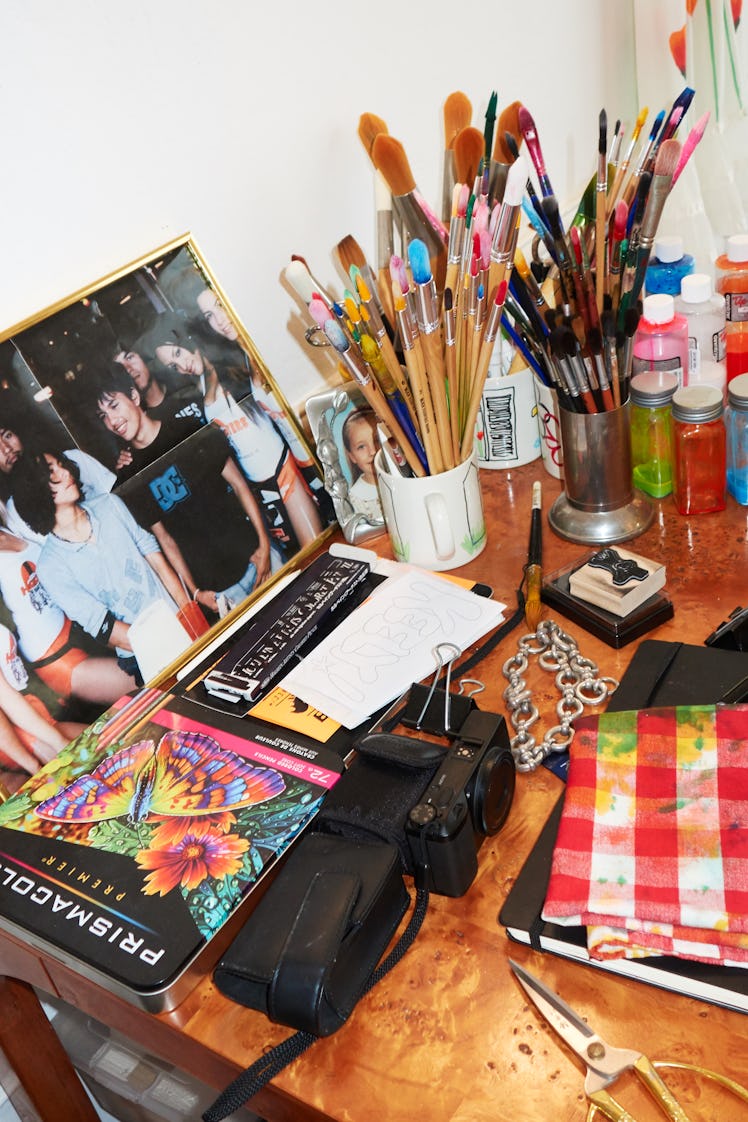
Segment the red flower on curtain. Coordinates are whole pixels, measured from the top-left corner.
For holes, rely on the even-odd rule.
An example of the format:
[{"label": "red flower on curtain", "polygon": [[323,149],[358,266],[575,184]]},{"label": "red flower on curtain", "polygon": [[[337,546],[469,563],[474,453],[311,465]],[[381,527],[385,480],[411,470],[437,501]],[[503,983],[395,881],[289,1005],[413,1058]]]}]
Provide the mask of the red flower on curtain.
[{"label": "red flower on curtain", "polygon": [[[681,74],[686,78],[686,24],[669,35],[669,44],[671,55]],[[736,30],[739,25],[742,13],[742,0],[730,0],[730,5],[732,21]],[[686,13],[688,18],[692,15],[698,0],[686,0]]]}]

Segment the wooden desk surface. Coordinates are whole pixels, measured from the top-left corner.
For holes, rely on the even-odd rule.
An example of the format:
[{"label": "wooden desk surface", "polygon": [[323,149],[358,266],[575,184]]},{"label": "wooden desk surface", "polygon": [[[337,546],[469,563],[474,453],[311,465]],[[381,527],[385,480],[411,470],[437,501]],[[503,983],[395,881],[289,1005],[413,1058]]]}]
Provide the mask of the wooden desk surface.
[{"label": "wooden desk surface", "polygon": [[[542,767],[535,773],[518,776],[516,798],[506,827],[480,849],[478,878],[463,899],[433,897],[424,927],[402,962],[361,1002],[342,1031],[314,1045],[259,1096],[252,1106],[269,1122],[384,1122],[417,1117],[434,1122],[495,1122],[499,1119],[584,1120],[587,1111],[581,1068],[529,1006],[506,964],[509,955],[528,966],[592,1021],[613,1044],[645,1050],[652,1058],[701,1063],[748,1085],[748,1017],[511,944],[497,921],[499,910],[562,787],[559,780]],[[68,969],[0,935],[0,965],[4,973],[33,982],[126,1033],[148,1049],[219,1088],[290,1032],[220,996],[206,977],[174,1012],[154,1017],[111,997]],[[667,588],[676,608],[675,618],[647,636],[700,643],[736,607],[748,603],[748,513],[731,500],[725,513],[688,519],[676,516],[670,498],[657,503],[654,525],[630,547],[667,565]],[[484,580],[513,609],[528,544],[531,483],[542,476],[544,515],[561,489],[536,463],[515,471],[482,472],[489,541],[481,557],[459,572]],[[504,713],[502,663],[515,648],[520,627],[473,674],[487,683],[481,706]],[[607,676],[620,677],[636,645],[616,651],[559,616],[560,621]],[[680,1093],[695,1118],[748,1116],[730,1099],[720,1106],[712,1088],[692,1080]],[[556,537],[544,517],[544,569],[550,571],[574,560],[585,548]],[[552,678],[534,668],[528,676],[541,706],[540,728],[547,728],[556,700]],[[642,1122],[661,1115],[646,1101],[637,1115]],[[627,1103],[638,1101],[633,1085]],[[375,544],[385,553],[386,538]]]}]

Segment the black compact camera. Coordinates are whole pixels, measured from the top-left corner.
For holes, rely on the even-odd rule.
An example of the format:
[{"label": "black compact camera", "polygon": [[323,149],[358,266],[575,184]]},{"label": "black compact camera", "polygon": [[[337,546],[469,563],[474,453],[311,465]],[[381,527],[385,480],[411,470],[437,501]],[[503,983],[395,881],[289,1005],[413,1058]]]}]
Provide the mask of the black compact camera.
[{"label": "black compact camera", "polygon": [[477,874],[477,852],[486,837],[497,833],[506,821],[514,795],[516,772],[504,717],[474,708],[468,714],[418,802],[410,811],[406,823],[406,835],[415,869],[426,872],[428,888],[436,894],[455,897],[465,894]]}]

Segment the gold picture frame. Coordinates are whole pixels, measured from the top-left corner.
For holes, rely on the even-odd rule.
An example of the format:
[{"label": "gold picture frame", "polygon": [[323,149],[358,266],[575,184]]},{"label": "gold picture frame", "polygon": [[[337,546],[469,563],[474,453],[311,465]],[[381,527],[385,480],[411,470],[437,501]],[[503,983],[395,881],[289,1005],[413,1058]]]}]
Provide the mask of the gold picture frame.
[{"label": "gold picture frame", "polygon": [[[192,237],[186,233],[0,334],[0,648],[4,674],[0,683],[0,768],[29,772],[29,761],[45,762],[59,741],[108,707],[122,679],[111,664],[137,684],[163,681],[187,659],[198,653],[281,575],[309,557],[337,525],[318,462],[292,410]],[[17,694],[58,730],[49,745],[32,714],[19,726],[13,715],[24,708]],[[171,629],[174,620],[191,630],[194,641]],[[170,607],[165,626],[162,601]]]}]

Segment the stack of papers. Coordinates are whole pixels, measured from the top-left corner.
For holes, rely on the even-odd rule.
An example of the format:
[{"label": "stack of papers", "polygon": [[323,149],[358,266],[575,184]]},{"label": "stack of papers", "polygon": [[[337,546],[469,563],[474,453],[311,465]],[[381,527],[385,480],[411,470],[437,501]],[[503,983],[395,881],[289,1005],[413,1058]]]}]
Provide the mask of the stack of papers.
[{"label": "stack of papers", "polygon": [[503,621],[505,604],[480,596],[446,578],[414,568],[387,578],[362,605],[349,614],[340,625],[279,683],[286,690],[351,730],[404,694],[412,683],[424,679],[450,658],[454,651],[440,657],[439,644],[450,644],[462,652]]}]

